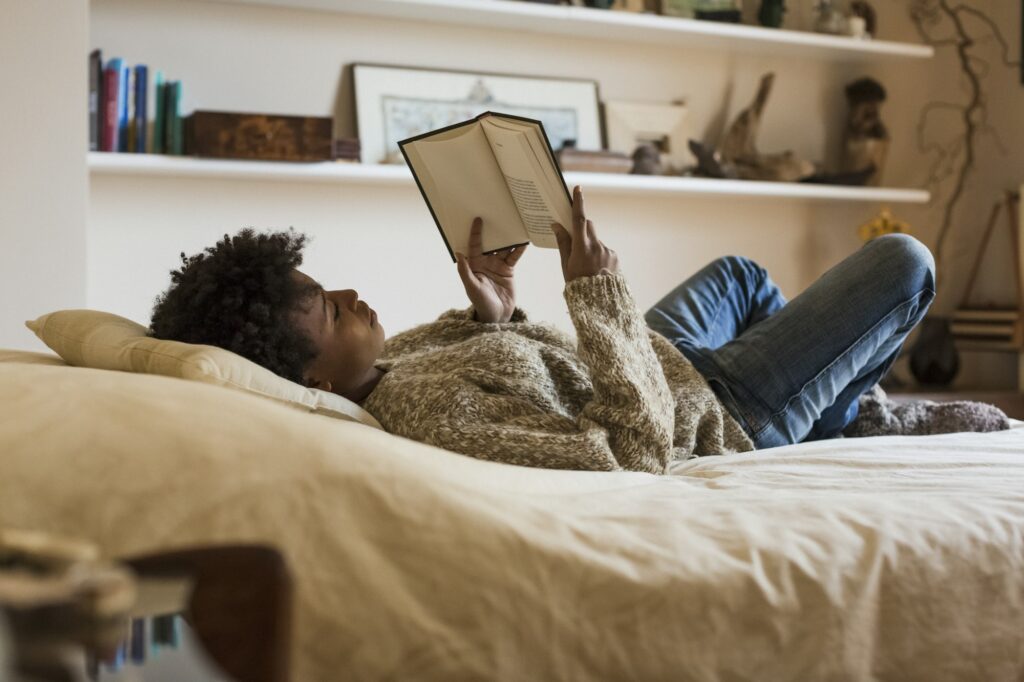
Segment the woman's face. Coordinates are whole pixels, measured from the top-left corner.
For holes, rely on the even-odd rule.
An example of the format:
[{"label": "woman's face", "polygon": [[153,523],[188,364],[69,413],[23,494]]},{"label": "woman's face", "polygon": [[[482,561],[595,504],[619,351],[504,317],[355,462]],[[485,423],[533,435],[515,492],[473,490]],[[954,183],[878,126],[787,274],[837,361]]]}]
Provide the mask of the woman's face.
[{"label": "woman's face", "polygon": [[377,321],[376,313],[364,302],[360,300],[355,290],[326,291],[312,278],[296,270],[294,276],[300,285],[312,292],[294,312],[294,320],[316,346],[317,356],[306,368],[305,377],[307,385],[348,397],[348,393],[362,386],[374,370],[374,364],[383,350],[384,330]]}]

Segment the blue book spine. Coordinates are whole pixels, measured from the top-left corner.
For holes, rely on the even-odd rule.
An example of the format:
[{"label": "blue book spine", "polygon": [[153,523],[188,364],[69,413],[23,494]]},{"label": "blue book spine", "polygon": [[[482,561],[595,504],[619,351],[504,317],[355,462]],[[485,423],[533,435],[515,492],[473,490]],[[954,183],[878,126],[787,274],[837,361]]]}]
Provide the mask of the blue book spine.
[{"label": "blue book spine", "polygon": [[148,88],[148,70],[146,65],[136,65],[134,69],[134,127],[135,139],[134,152],[143,153],[147,152],[146,144],[148,124],[147,108]]},{"label": "blue book spine", "polygon": [[129,117],[129,86],[130,68],[127,64],[121,63],[121,70],[120,91],[118,95],[118,152],[126,152],[128,149]]},{"label": "blue book spine", "polygon": [[131,621],[131,634],[129,652],[131,660],[134,664],[141,665],[145,663],[146,659],[147,640],[146,639],[146,618],[133,618]]}]

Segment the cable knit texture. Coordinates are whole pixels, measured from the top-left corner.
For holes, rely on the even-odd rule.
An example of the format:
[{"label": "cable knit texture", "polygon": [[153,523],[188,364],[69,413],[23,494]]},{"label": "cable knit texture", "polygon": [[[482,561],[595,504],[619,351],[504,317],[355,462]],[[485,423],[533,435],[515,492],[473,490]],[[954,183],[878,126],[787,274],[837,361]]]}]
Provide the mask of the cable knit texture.
[{"label": "cable knit texture", "polygon": [[577,343],[551,326],[530,323],[518,308],[509,323],[483,323],[472,320],[472,310],[446,312],[436,321],[389,338],[378,366],[387,372],[363,405],[389,432],[477,458],[533,467],[592,470],[628,470],[663,473],[672,460],[753,449],[752,442],[719,402],[705,380],[669,341],[648,329],[623,277],[606,274],[573,280],[565,288],[565,297],[577,335]]}]

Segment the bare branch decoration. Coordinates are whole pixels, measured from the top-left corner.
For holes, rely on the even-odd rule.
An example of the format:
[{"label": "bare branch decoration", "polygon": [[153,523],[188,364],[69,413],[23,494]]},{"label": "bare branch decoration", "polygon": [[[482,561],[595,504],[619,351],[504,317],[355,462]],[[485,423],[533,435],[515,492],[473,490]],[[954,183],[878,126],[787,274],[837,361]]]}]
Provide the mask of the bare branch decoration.
[{"label": "bare branch decoration", "polygon": [[[1000,62],[1007,67],[1019,66],[1020,61],[1010,59],[1008,43],[996,23],[982,11],[963,3],[954,5],[948,0],[910,0],[910,16],[921,39],[927,44],[938,48],[951,46],[955,48],[961,72],[966,82],[967,100],[961,103],[945,102],[930,102],[922,109],[917,126],[917,141],[919,152],[932,159],[928,180],[929,189],[937,194],[941,183],[952,177],[954,181],[952,190],[943,201],[943,216],[936,240],[935,252],[936,262],[942,268],[944,251],[953,223],[953,216],[963,196],[968,178],[975,166],[977,143],[982,136],[991,136],[1002,151],[1006,148],[988,121],[988,103],[983,90],[983,82],[991,69],[989,62],[971,50],[981,44],[995,40],[1000,46]],[[961,125],[960,133],[948,141],[929,141],[927,130],[933,112],[956,111]],[[975,35],[966,20],[972,20],[983,25],[982,33]]]}]

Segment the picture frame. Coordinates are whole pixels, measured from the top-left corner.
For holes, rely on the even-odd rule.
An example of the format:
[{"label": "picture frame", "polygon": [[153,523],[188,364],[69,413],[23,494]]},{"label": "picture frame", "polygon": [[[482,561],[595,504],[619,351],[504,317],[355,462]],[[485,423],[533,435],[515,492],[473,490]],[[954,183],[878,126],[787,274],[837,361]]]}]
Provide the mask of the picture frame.
[{"label": "picture frame", "polygon": [[466,120],[488,110],[541,120],[554,149],[559,149],[566,140],[574,140],[578,149],[602,150],[602,134],[597,81],[567,79],[362,63],[353,64],[353,83],[356,112],[356,128],[361,147],[361,162],[366,163],[404,163],[397,142]]},{"label": "picture frame", "polygon": [[710,13],[739,13],[743,5],[737,0],[661,0],[660,13],[666,16],[685,18],[700,18],[699,13],[705,12]]},{"label": "picture frame", "polygon": [[662,163],[666,173],[675,174],[696,161],[689,148],[690,128],[689,108],[682,102],[666,104],[611,100],[604,103],[605,125],[609,150],[631,155],[640,144],[653,143],[661,151]]}]

